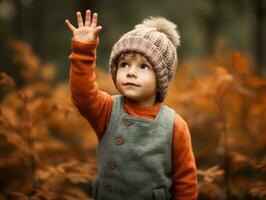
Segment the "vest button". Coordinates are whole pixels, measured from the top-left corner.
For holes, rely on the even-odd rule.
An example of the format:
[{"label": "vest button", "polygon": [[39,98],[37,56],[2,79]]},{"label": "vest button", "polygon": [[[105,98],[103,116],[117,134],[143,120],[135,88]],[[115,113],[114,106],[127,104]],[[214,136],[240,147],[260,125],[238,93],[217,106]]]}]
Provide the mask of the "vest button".
[{"label": "vest button", "polygon": [[131,126],[133,123],[131,120],[127,119],[125,120],[124,121],[124,125],[127,126]]},{"label": "vest button", "polygon": [[116,145],[120,145],[124,143],[123,138],[121,137],[116,137],[115,141],[116,143]]},{"label": "vest button", "polygon": [[108,164],[107,162],[106,170],[109,172],[115,169],[116,167],[115,163],[113,162],[109,162]]}]

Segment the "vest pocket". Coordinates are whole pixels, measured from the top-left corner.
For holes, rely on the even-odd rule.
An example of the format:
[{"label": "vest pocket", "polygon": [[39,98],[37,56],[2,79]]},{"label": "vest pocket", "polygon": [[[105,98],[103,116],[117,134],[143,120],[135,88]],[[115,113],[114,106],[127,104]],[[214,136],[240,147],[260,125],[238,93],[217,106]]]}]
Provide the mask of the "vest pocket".
[{"label": "vest pocket", "polygon": [[98,184],[98,180],[94,180],[93,185],[93,187],[92,196],[94,200],[97,200],[98,186],[99,182]]},{"label": "vest pocket", "polygon": [[153,191],[153,200],[166,200],[166,196],[165,189],[164,187],[160,187],[160,188],[153,189],[152,193]]}]

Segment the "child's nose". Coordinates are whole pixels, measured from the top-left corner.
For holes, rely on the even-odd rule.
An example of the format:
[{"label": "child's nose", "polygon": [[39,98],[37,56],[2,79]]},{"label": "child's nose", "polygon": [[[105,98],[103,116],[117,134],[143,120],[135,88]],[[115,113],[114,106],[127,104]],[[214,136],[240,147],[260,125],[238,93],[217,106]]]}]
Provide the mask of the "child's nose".
[{"label": "child's nose", "polygon": [[132,66],[128,69],[128,76],[135,76],[136,78],[137,74],[136,67]]}]

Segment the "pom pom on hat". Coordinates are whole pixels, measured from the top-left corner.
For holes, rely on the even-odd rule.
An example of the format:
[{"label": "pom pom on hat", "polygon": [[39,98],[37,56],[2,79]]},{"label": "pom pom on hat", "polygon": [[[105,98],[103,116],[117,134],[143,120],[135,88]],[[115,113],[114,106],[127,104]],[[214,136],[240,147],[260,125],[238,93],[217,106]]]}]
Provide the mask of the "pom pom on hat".
[{"label": "pom pom on hat", "polygon": [[155,28],[158,32],[160,32],[164,33],[173,44],[173,45],[177,47],[180,46],[180,36],[176,29],[176,25],[172,22],[162,17],[150,17],[145,19],[144,19],[142,23],[135,26],[135,29],[151,28]]}]

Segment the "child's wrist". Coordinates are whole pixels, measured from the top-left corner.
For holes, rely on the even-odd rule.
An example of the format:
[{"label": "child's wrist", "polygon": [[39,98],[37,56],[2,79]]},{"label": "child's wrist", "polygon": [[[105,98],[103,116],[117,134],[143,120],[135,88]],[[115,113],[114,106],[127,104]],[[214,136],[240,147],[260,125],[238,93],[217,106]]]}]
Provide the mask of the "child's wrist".
[{"label": "child's wrist", "polygon": [[94,40],[96,41],[87,42],[83,42],[78,40],[72,39],[72,51],[78,53],[89,53],[87,52],[95,49],[96,49],[97,46],[99,42],[99,39]]},{"label": "child's wrist", "polygon": [[89,46],[97,46],[99,42],[99,38],[94,39],[96,40],[89,41],[85,41],[87,42],[76,39],[72,38],[72,44],[75,43],[76,45],[88,47]]}]

